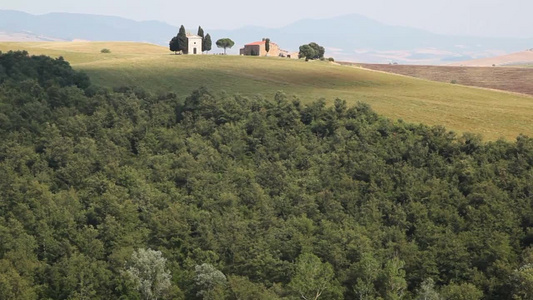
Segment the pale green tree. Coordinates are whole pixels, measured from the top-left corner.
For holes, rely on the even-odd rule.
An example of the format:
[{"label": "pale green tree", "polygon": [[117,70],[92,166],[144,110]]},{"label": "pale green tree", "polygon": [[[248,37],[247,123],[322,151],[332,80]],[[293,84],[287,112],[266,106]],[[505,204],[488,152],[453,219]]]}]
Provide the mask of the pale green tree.
[{"label": "pale green tree", "polygon": [[428,278],[422,282],[416,298],[418,300],[438,300],[442,299],[439,294],[435,289],[435,284],[433,279],[432,278]]},{"label": "pale green tree", "polygon": [[405,262],[396,257],[387,261],[383,269],[382,274],[382,283],[384,290],[384,296],[386,300],[395,300],[403,298],[404,292],[407,287],[407,283],[405,279],[405,270],[403,269]]},{"label": "pale green tree", "polygon": [[212,265],[207,263],[203,263],[205,264],[195,266],[195,274],[196,272],[195,282],[199,289],[196,295],[201,297],[205,300],[211,300],[222,299],[224,295],[224,290],[227,284],[227,280],[226,276]]},{"label": "pale green tree", "polygon": [[289,283],[289,287],[299,294],[300,297],[305,300],[318,299],[326,290],[332,286],[332,281],[334,276],[334,272],[332,266],[326,262],[323,263],[315,254],[305,253],[299,256],[297,260],[295,274]]},{"label": "pale green tree", "polygon": [[518,269],[514,271],[512,276],[514,289],[514,298],[517,299],[529,300],[533,299],[533,263],[529,263],[524,265]]},{"label": "pale green tree", "polygon": [[368,253],[364,253],[361,257],[360,261],[356,264],[356,271],[359,276],[356,283],[353,287],[354,291],[357,295],[357,299],[362,300],[373,299],[375,291],[374,283],[377,279],[381,268],[379,262],[374,258],[372,254]]},{"label": "pale green tree", "polygon": [[[479,300],[483,298],[483,292],[474,285],[470,283],[466,283],[458,284],[452,283],[442,289],[441,292],[444,299],[449,300]],[[530,297],[525,299],[531,299]]]},{"label": "pale green tree", "polygon": [[139,249],[134,251],[128,264],[126,269],[126,273],[129,279],[133,281],[135,287],[139,292],[144,300],[156,300],[163,296],[171,287],[171,274],[165,267],[166,261],[161,252],[149,249]]}]

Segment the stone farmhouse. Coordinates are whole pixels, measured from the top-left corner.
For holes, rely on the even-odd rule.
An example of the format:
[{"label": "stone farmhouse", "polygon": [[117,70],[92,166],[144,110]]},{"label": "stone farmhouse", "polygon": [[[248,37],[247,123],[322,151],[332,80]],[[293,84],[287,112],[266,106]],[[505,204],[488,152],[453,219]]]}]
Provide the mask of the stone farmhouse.
[{"label": "stone farmhouse", "polygon": [[202,46],[202,37],[197,35],[187,35],[188,41],[188,54],[202,54],[203,51]]},{"label": "stone farmhouse", "polygon": [[[264,38],[262,41],[255,42],[247,44],[242,48],[240,50],[240,55],[255,56],[267,56],[266,47],[266,42]],[[270,42],[270,49],[268,53],[268,56],[278,57],[298,58],[298,53],[290,53],[289,51],[283,50],[279,47],[276,43]]]},{"label": "stone farmhouse", "polygon": [[[247,44],[242,48],[240,50],[240,54],[242,55],[257,56],[263,56],[267,55],[266,48],[266,42],[264,39],[261,41],[255,42]],[[280,49],[278,45],[276,43],[270,42],[270,49],[268,53],[269,56],[279,56]]]}]

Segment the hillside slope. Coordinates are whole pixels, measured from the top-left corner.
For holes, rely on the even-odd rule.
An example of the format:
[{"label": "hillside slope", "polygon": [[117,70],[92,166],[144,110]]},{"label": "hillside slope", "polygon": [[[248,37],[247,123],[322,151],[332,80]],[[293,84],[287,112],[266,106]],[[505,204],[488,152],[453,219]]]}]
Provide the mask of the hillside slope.
[{"label": "hillside slope", "polygon": [[370,64],[341,63],[347,65],[354,65],[373,70],[386,72],[414,77],[424,79],[448,83],[453,82],[457,84],[493,89],[526,94],[533,96],[533,86],[529,83],[533,81],[533,69],[528,68],[510,67],[471,67],[449,66],[411,65]]},{"label": "hillside slope", "polygon": [[[62,56],[72,64],[74,68],[87,72],[95,83],[110,87],[125,85],[141,87],[152,93],[164,93],[171,91],[186,94],[201,86],[249,96],[260,94],[272,98],[277,91],[282,91],[291,96],[298,96],[304,104],[322,98],[331,104],[337,98],[345,99],[350,106],[359,101],[369,103],[376,111],[391,118],[434,125],[442,125],[453,131],[481,133],[485,139],[494,140],[501,137],[512,140],[520,133],[533,136],[533,128],[530,121],[533,117],[533,98],[525,96],[442,83],[432,82],[322,62],[308,62],[269,58],[209,55],[205,56],[181,56],[171,55],[166,48],[147,44],[102,42],[98,43],[0,43],[0,51],[26,49],[32,54],[44,54],[54,56]],[[110,48],[111,54],[99,53],[102,48]]]}]

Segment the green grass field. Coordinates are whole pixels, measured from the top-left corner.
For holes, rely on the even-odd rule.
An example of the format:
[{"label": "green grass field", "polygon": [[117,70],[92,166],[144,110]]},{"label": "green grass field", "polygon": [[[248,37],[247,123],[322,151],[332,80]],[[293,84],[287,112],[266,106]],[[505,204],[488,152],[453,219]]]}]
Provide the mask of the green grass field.
[{"label": "green grass field", "polygon": [[[206,55],[198,56],[172,55],[167,48],[148,44],[116,42],[59,42],[13,43],[0,43],[0,51],[25,50],[34,55],[43,54],[55,57],[62,56],[71,63],[75,69],[85,71],[96,84],[111,87],[124,85],[139,86],[153,93],[173,91],[185,96],[198,87],[205,86],[214,91],[224,90],[232,94],[237,93],[249,96],[260,94],[270,98],[279,90],[290,96],[297,96],[304,104],[324,97],[330,104],[337,98],[345,99],[350,105],[360,101],[368,103],[378,112],[393,119],[401,119],[411,122],[419,122],[431,125],[442,125],[453,131],[480,133],[487,140],[495,140],[501,137],[511,141],[520,133],[533,137],[533,97],[516,94],[417,79],[324,62],[308,62],[277,58]],[[108,54],[99,53],[104,47],[112,51]]]}]

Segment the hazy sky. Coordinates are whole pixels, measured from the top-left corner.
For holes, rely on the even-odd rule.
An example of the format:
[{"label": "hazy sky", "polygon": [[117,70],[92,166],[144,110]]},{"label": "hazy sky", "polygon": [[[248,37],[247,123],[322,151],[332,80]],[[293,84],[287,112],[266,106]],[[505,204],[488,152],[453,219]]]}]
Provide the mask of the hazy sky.
[{"label": "hazy sky", "polygon": [[280,27],[304,18],[324,18],[347,14],[358,13],[388,24],[415,27],[438,33],[461,35],[526,37],[533,37],[533,19],[530,14],[533,9],[533,1],[527,0],[390,0],[341,1],[337,0],[319,1],[305,1],[209,0],[188,1],[172,0],[57,0],[0,0],[0,9],[8,9],[19,10],[35,14],[42,14],[52,12],[70,12],[119,16],[136,20],[160,20],[176,26],[183,24],[190,27],[201,25],[207,29],[227,29],[250,25],[270,27]]}]

